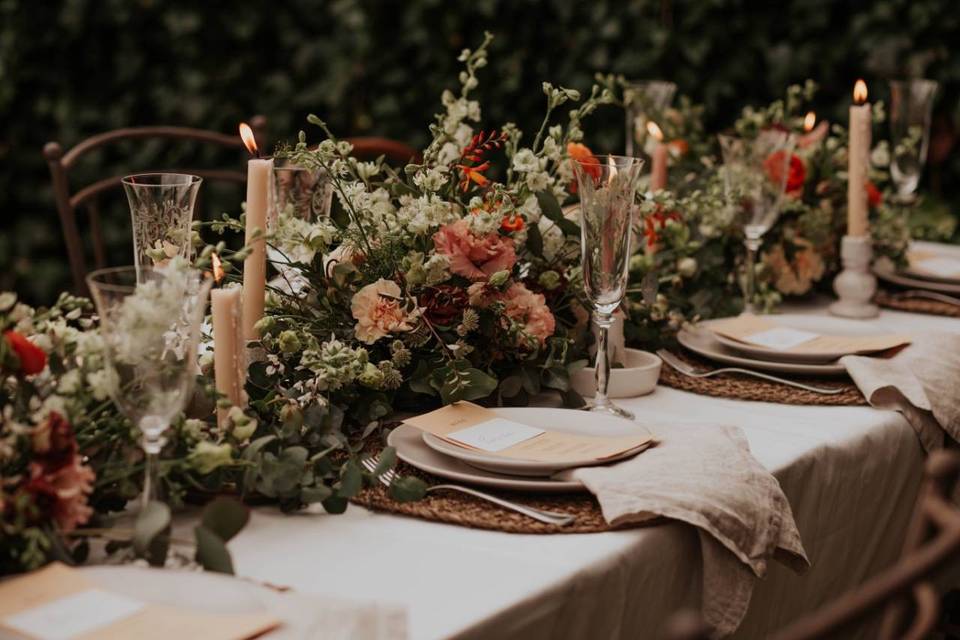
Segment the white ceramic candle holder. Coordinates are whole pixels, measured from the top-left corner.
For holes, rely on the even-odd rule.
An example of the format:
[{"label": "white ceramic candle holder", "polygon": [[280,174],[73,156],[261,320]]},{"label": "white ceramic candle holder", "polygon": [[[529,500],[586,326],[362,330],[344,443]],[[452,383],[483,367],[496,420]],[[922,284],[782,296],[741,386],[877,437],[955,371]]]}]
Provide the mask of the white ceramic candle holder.
[{"label": "white ceramic candle holder", "polygon": [[870,270],[872,255],[872,243],[869,235],[859,236],[845,235],[842,240],[841,253],[843,269],[834,280],[834,289],[839,299],[830,306],[831,313],[838,316],[862,319],[876,317],[880,310],[871,301],[877,289],[877,280]]}]

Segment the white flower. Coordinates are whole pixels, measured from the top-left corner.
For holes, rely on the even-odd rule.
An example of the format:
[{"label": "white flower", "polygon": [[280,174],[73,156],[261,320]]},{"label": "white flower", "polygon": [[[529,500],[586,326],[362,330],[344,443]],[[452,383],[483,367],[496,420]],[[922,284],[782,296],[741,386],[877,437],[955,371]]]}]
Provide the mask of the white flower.
[{"label": "white flower", "polygon": [[434,254],[424,263],[423,267],[425,275],[425,284],[429,286],[435,285],[447,281],[451,276],[449,269],[449,260],[446,255],[438,254]]},{"label": "white flower", "polygon": [[437,157],[437,163],[439,167],[448,167],[454,163],[460,156],[460,148],[455,144],[451,142],[446,142],[441,148]]},{"label": "white flower", "polygon": [[550,184],[550,176],[545,172],[537,171],[527,174],[526,183],[527,187],[533,192],[537,192],[545,190]]},{"label": "white flower", "polygon": [[71,395],[80,390],[82,380],[80,371],[76,369],[70,369],[60,377],[57,387],[58,394],[59,393],[67,395]]},{"label": "white flower", "polygon": [[890,153],[887,141],[882,141],[871,151],[871,164],[876,167],[885,167],[889,165],[890,161]]},{"label": "white flower", "polygon": [[413,180],[414,184],[424,191],[435,192],[440,191],[447,182],[448,176],[442,168],[437,167],[433,167],[428,169],[419,171],[414,175]]},{"label": "white flower", "polygon": [[380,173],[381,167],[377,162],[357,162],[355,169],[358,177],[362,180],[366,181]]},{"label": "white flower", "polygon": [[565,242],[564,234],[554,222],[545,217],[540,217],[538,224],[543,241],[543,255],[545,259],[549,261],[554,259],[562,248]]},{"label": "white flower", "polygon": [[519,210],[526,220],[531,223],[535,223],[540,220],[542,213],[538,202],[536,196],[530,194],[524,201]]},{"label": "white flower", "polygon": [[530,148],[523,148],[518,150],[514,156],[512,164],[513,168],[520,172],[526,172],[537,171],[540,167],[539,160]]}]

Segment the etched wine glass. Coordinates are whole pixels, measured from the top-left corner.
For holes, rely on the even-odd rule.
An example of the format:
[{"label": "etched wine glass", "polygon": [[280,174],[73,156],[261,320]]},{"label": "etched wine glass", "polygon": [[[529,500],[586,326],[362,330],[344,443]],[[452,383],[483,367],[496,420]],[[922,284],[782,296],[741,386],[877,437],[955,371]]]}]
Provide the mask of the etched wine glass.
[{"label": "etched wine glass", "polygon": [[118,409],[138,428],[145,457],[145,476],[141,501],[143,507],[157,499],[157,471],[158,457],[166,441],[164,435],[174,417],[182,411],[190,395],[195,376],[200,328],[211,283],[207,275],[192,268],[182,258],[175,258],[162,267],[132,266],[102,269],[89,273],[87,282],[98,311],[106,371],[110,379],[111,396]]},{"label": "etched wine glass", "polygon": [[625,155],[629,157],[637,155],[637,151],[642,151],[648,135],[647,122],[651,120],[660,120],[661,112],[668,107],[673,100],[677,87],[676,83],[660,80],[643,80],[624,83],[624,104],[626,115]]},{"label": "etched wine glass", "polygon": [[608,331],[614,321],[614,312],[619,307],[626,292],[633,218],[640,174],[644,161],[638,158],[619,156],[601,156],[573,163],[580,197],[582,266],[585,293],[594,308],[594,321],[600,329],[596,360],[596,395],[586,409],[629,419],[634,418],[631,413],[613,404],[607,396],[610,367],[608,348]]},{"label": "etched wine glass", "polygon": [[289,159],[277,158],[273,169],[270,197],[268,227],[272,228],[278,218],[282,215],[294,217],[310,222],[329,216],[332,201],[333,185],[325,171],[321,169],[311,169],[298,165]]},{"label": "etched wine glass", "polygon": [[147,173],[127,176],[122,181],[130,209],[133,230],[134,264],[138,272],[145,267],[160,266],[177,256],[189,259],[191,252],[191,225],[198,192],[202,181],[200,177],[194,175],[171,173]]},{"label": "etched wine glass", "polygon": [[889,115],[890,119],[892,151],[890,161],[891,177],[896,188],[898,200],[904,203],[913,202],[927,156],[932,108],[938,85],[935,81],[922,79],[890,81],[891,97]]},{"label": "etched wine glass", "polygon": [[719,136],[723,159],[722,173],[727,202],[734,212],[743,231],[746,250],[744,289],[744,313],[756,313],[758,309],[755,303],[755,261],[763,237],[778,219],[787,182],[794,144],[793,136],[778,130],[763,131],[754,138],[743,138],[725,135]]}]

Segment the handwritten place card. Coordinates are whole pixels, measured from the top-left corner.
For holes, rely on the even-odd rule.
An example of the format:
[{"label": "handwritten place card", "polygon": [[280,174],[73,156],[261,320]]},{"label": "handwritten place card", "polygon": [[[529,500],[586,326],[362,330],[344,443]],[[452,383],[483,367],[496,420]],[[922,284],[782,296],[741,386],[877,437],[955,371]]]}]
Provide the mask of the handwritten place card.
[{"label": "handwritten place card", "polygon": [[960,258],[950,256],[936,253],[931,251],[912,251],[908,253],[908,259],[911,269],[922,274],[926,274],[942,278],[960,278]]},{"label": "handwritten place card", "polygon": [[493,418],[464,429],[448,433],[446,439],[488,452],[497,452],[543,434],[544,430],[501,418]]},{"label": "handwritten place card", "polygon": [[885,335],[851,336],[826,335],[778,326],[774,320],[747,314],[736,317],[712,322],[708,325],[709,329],[720,335],[742,342],[757,345],[777,351],[808,354],[830,354],[841,353],[845,355],[873,353],[909,344],[912,340],[906,335]]},{"label": "handwritten place card", "polygon": [[[503,419],[493,411],[468,402],[460,402],[425,414],[406,419],[405,423],[457,445],[486,451],[495,455],[508,458],[560,464],[580,462],[584,460],[603,461],[630,452],[638,452],[655,443],[653,435],[641,425],[635,425],[638,433],[624,436],[583,436],[545,430]],[[491,433],[505,433],[504,442],[512,437],[515,441],[506,447],[494,449],[484,449],[468,436],[465,443],[462,439],[462,434],[478,426],[484,431],[484,424],[494,423]],[[583,412],[584,421],[590,421],[590,413]],[[530,436],[522,439],[518,437],[522,432]],[[519,425],[533,431],[522,431]],[[540,431],[535,435],[529,435],[534,431]]]},{"label": "handwritten place card", "polygon": [[0,637],[11,637],[32,640],[119,640],[133,638],[140,640],[166,640],[179,637],[202,638],[206,640],[243,640],[259,636],[277,627],[280,622],[267,612],[239,613],[235,614],[209,613],[185,608],[152,604],[101,589],[83,575],[81,571],[56,562],[44,568],[0,584]]}]

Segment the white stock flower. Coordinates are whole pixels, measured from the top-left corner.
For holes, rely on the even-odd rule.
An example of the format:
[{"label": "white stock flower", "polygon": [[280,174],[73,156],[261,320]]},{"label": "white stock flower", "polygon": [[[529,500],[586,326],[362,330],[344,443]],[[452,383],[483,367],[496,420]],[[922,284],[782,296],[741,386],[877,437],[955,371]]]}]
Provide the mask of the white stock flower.
[{"label": "white stock flower", "polygon": [[537,171],[540,167],[539,161],[533,151],[528,148],[523,148],[518,150],[514,156],[512,164],[513,168],[520,172],[528,172]]}]

